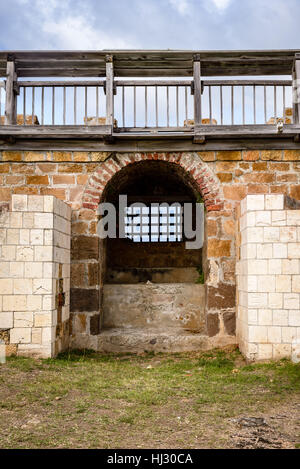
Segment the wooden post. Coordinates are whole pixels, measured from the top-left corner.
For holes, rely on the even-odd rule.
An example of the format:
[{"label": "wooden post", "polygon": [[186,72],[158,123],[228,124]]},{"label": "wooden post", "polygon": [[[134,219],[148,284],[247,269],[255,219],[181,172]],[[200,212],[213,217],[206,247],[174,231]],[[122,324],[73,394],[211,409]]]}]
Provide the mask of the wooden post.
[{"label": "wooden post", "polygon": [[6,91],[5,114],[5,125],[11,125],[16,124],[17,112],[17,102],[15,88],[15,83],[17,79],[17,75],[15,69],[15,64],[13,60],[7,60],[7,68]]},{"label": "wooden post", "polygon": [[201,73],[200,54],[196,54],[193,58],[193,66],[194,88],[194,125],[201,125],[202,121],[201,100]]},{"label": "wooden post", "polygon": [[111,55],[107,55],[106,58],[106,125],[111,125],[113,128],[114,124],[114,77],[113,60],[113,56]]},{"label": "wooden post", "polygon": [[296,124],[300,124],[300,54],[295,53],[295,59],[293,68],[293,72],[292,76],[293,80],[293,123]]}]

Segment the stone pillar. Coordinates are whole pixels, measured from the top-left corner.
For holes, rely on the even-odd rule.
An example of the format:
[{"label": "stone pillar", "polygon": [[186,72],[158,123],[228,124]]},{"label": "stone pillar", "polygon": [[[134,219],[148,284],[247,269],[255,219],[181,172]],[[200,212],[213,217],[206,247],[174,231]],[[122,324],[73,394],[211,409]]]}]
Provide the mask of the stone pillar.
[{"label": "stone pillar", "polygon": [[240,239],[240,258],[237,263],[237,278],[238,300],[237,328],[238,340],[241,350],[248,359],[254,360],[277,359],[300,355],[300,210],[284,210],[284,195],[273,195],[248,195],[241,203],[241,216],[239,221]]},{"label": "stone pillar", "polygon": [[71,217],[71,208],[63,202],[51,196],[12,195],[12,212],[3,212],[0,217],[0,332],[5,340],[8,352],[20,355],[34,356],[46,358],[54,356],[68,346],[69,328],[70,252]]}]

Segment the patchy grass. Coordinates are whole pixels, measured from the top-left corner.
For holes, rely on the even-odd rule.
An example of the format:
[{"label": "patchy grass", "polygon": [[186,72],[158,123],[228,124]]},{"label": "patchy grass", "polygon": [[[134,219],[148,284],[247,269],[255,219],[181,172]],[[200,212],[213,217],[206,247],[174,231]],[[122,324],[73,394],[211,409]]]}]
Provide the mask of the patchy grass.
[{"label": "patchy grass", "polygon": [[[6,448],[167,448],[223,448],[246,447],[278,447],[297,448],[300,444],[300,366],[285,360],[276,363],[246,364],[237,350],[229,352],[218,351],[202,354],[142,355],[101,355],[90,351],[66,353],[55,359],[39,360],[11,357],[0,368],[0,448]],[[264,428],[244,429],[238,424],[238,418],[248,416],[265,417],[267,424]]]}]

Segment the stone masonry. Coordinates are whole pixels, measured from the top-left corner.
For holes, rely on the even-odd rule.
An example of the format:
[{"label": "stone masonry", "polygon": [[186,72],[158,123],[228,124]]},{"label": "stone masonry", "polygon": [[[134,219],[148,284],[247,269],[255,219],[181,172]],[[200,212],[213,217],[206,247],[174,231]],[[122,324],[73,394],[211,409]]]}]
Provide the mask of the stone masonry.
[{"label": "stone masonry", "polygon": [[278,359],[291,356],[291,354],[300,356],[300,210],[284,209],[284,195],[261,195],[248,195],[241,203],[241,216],[239,220],[240,242],[240,257],[237,270],[238,303],[237,312],[237,330],[238,342],[241,350],[250,360]]},{"label": "stone masonry", "polygon": [[[10,216],[20,212],[23,216],[28,212],[14,209],[11,204],[14,196],[27,196],[28,204],[31,196],[53,196],[61,200],[72,210],[71,233],[70,338],[71,346],[96,348],[101,324],[100,312],[102,283],[101,270],[104,254],[96,232],[97,222],[96,208],[103,190],[117,171],[128,165],[147,159],[165,161],[180,167],[197,186],[206,203],[206,230],[203,254],[203,265],[205,280],[205,332],[209,338],[216,338],[216,343],[221,346],[230,339],[235,342],[236,290],[235,270],[239,249],[238,215],[240,203],[247,195],[266,196],[280,194],[288,196],[296,202],[300,200],[300,150],[273,150],[216,151],[161,153],[122,153],[87,151],[0,151],[0,203],[7,204],[13,209]],[[53,354],[64,347],[61,332],[68,328],[67,313],[64,309],[63,326],[56,338],[52,336]],[[7,330],[13,327],[13,314],[6,304],[4,312],[8,321],[5,326],[0,324],[0,329]],[[12,293],[14,286],[14,279],[6,269],[0,279],[8,281],[7,286]],[[59,272],[54,275],[56,290],[51,292],[52,298],[60,293],[56,283],[61,277]],[[30,348],[31,341],[18,345],[18,354]],[[6,239],[7,230],[12,228],[8,225],[4,227],[5,238],[1,247],[9,251]],[[0,291],[2,296],[13,296],[5,293],[3,281]],[[64,301],[68,301],[67,289],[63,285]],[[243,338],[241,347],[244,353],[248,354],[244,345]],[[14,258],[0,262],[19,262]],[[28,325],[31,332],[36,328],[32,325]],[[277,292],[284,294],[298,293],[292,292]],[[297,311],[290,306],[287,311]],[[261,359],[260,355],[250,356]],[[37,350],[42,344],[36,344]],[[283,273],[279,275],[293,275]]]},{"label": "stone masonry", "polygon": [[68,205],[52,196],[32,195],[12,195],[12,211],[4,211],[0,216],[0,331],[7,344],[7,352],[40,357],[52,357],[68,346],[69,330],[70,253],[70,230],[71,210]]}]

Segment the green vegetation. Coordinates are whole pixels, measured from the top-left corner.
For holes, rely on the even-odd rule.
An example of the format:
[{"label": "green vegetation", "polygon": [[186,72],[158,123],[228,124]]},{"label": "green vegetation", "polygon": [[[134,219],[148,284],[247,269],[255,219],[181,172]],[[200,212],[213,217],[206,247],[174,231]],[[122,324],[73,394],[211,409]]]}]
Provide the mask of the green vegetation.
[{"label": "green vegetation", "polygon": [[[237,350],[192,354],[146,354],[142,356],[128,355],[101,355],[91,351],[64,353],[55,359],[39,360],[10,357],[6,364],[0,365],[0,418],[3,423],[0,428],[0,448],[80,447],[99,448],[169,447],[173,448],[214,447],[235,447],[230,432],[230,419],[244,415],[264,415],[269,412],[282,413],[282,406],[299,405],[300,377],[300,366],[285,360],[275,363],[247,364]],[[293,436],[293,448],[300,445],[299,426],[294,428],[291,432]],[[288,419],[290,423],[297,417],[293,409]]]}]

